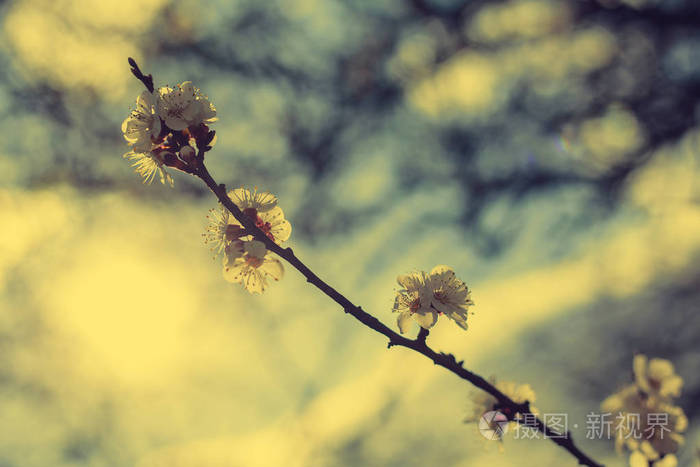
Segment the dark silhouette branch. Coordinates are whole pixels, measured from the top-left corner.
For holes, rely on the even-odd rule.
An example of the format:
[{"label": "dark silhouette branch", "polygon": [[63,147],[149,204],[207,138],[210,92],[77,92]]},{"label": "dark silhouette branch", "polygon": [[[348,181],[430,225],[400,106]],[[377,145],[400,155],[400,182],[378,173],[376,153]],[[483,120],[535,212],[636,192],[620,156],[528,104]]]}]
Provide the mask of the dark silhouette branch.
[{"label": "dark silhouette branch", "polygon": [[153,93],[154,89],[153,80],[151,74],[145,76],[141,71],[135,60],[129,56],[128,62],[131,67],[131,71],[134,76],[142,82],[149,92]]},{"label": "dark silhouette branch", "polygon": [[[267,249],[277,254],[303,275],[306,280],[342,307],[345,313],[349,314],[366,326],[388,338],[388,347],[399,346],[414,350],[432,360],[434,364],[444,368],[493,396],[501,407],[510,409],[511,413],[531,414],[529,402],[517,403],[503,393],[481,376],[464,368],[463,361],[457,361],[454,355],[449,353],[437,352],[428,346],[426,342],[428,331],[421,329],[416,339],[409,339],[394,331],[373,316],[363,310],[319,277],[299,259],[295,255],[291,248],[283,248],[270,239],[267,235],[256,226],[254,221],[243,213],[229,197],[225,185],[216,183],[204,164],[204,152],[200,149],[195,159],[196,163],[191,173],[201,179],[214,194],[222,205],[239,221],[246,231],[258,241],[264,243]],[[545,436],[566,450],[578,460],[579,464],[594,467],[604,467],[585,454],[575,445],[570,432],[559,433],[551,429],[533,414],[535,427]],[[152,83],[151,74],[144,78],[134,60],[130,58],[129,62],[132,66],[132,71],[146,86],[152,92]]]},{"label": "dark silhouette branch", "polygon": [[[388,347],[403,346],[422,354],[440,366],[488,393],[496,399],[501,406],[509,408],[512,413],[531,414],[528,402],[521,404],[515,402],[482,377],[464,368],[463,361],[457,361],[453,354],[433,351],[425,342],[429,332],[422,328],[415,340],[406,338],[391,329],[348,299],[320,278],[302,262],[297,258],[291,248],[282,248],[256,227],[254,222],[242,212],[228,196],[225,185],[216,183],[202,162],[194,175],[203,180],[219,201],[245,228],[257,240],[263,242],[268,249],[281,257],[297,270],[313,285],[341,306],[343,310],[368,327],[389,338]],[[580,464],[592,467],[603,467],[577,448],[570,433],[559,433],[546,426],[540,419],[535,417],[535,425],[540,432],[576,457]]]}]

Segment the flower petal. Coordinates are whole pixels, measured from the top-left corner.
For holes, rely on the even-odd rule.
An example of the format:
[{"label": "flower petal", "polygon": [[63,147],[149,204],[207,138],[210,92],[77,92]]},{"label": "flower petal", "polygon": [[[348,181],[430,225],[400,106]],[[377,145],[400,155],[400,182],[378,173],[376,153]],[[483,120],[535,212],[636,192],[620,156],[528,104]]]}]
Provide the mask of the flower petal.
[{"label": "flower petal", "polygon": [[436,311],[431,311],[423,314],[419,313],[414,313],[413,317],[419,325],[425,329],[430,329],[437,321],[438,315]]},{"label": "flower petal", "polygon": [[405,289],[410,291],[417,290],[425,285],[425,282],[422,274],[414,272],[410,272],[412,273],[402,274],[397,277],[397,282]]},{"label": "flower petal", "polygon": [[677,375],[672,376],[663,380],[659,392],[662,397],[679,397],[683,386],[683,379]]},{"label": "flower petal", "polygon": [[264,243],[256,240],[253,240],[244,242],[243,248],[246,253],[250,256],[257,258],[263,259],[267,253],[267,249]]},{"label": "flower petal", "polygon": [[655,462],[654,461],[653,467],[677,467],[678,463],[678,461],[677,457],[673,454],[666,454],[663,458]]},{"label": "flower petal", "polygon": [[153,122],[151,126],[151,137],[154,138],[158,138],[161,132],[162,127],[161,126],[161,122],[159,117],[155,116]]},{"label": "flower petal", "polygon": [[178,131],[184,130],[188,126],[187,122],[183,119],[171,116],[165,116],[165,123],[169,128],[173,130]]},{"label": "flower petal", "polygon": [[431,270],[430,274],[431,276],[436,275],[447,275],[451,274],[454,275],[454,271],[451,267],[444,265],[437,265]]},{"label": "flower petal", "polygon": [[224,279],[229,282],[234,283],[241,283],[244,273],[244,269],[246,268],[245,261],[241,259],[232,262],[228,262],[226,256],[223,259],[223,267],[222,271]]},{"label": "flower petal", "polygon": [[659,358],[654,358],[649,361],[648,370],[648,377],[655,380],[660,381],[666,378],[670,377],[674,375],[674,367],[672,363],[668,360]]},{"label": "flower petal", "polygon": [[411,321],[411,312],[404,312],[398,314],[397,321],[397,325],[399,329],[401,334],[405,333],[410,329]]},{"label": "flower petal", "polygon": [[276,281],[280,280],[284,274],[284,269],[282,263],[278,259],[274,258],[269,258],[269,254],[265,259],[264,263],[260,266],[259,270],[263,272],[271,277]]},{"label": "flower petal", "polygon": [[648,383],[647,374],[647,356],[640,354],[636,354],[633,359],[633,370],[635,378],[635,381],[639,388],[645,392],[650,392],[650,388]]},{"label": "flower petal", "polygon": [[641,452],[637,451],[633,451],[630,455],[629,460],[629,467],[648,467],[649,465],[647,458]]},{"label": "flower petal", "polygon": [[247,290],[251,293],[258,294],[262,294],[266,288],[267,284],[266,281],[261,272],[252,267],[248,274],[244,275],[242,283],[246,290]]}]

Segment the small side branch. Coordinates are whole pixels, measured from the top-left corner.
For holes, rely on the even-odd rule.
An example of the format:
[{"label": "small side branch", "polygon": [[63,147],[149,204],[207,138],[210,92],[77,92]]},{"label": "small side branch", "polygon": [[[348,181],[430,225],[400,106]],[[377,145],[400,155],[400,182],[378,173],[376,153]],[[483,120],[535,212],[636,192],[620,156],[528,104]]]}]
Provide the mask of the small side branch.
[{"label": "small side branch", "polygon": [[151,74],[145,76],[141,71],[135,60],[129,56],[128,62],[131,67],[131,71],[134,76],[142,82],[149,92],[153,93],[154,89],[153,80]]},{"label": "small side branch", "polygon": [[422,327],[421,326],[418,334],[415,341],[425,343],[427,338],[429,334],[429,330]]}]

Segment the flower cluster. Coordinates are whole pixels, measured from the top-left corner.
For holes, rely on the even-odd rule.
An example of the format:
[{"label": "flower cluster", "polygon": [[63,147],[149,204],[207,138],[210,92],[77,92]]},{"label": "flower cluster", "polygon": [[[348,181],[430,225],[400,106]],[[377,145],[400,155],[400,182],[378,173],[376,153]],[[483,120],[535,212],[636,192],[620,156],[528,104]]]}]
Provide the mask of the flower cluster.
[{"label": "flower cluster", "polygon": [[[276,281],[282,278],[284,270],[280,261],[272,256],[263,242],[254,239],[225,207],[221,206],[217,209],[212,209],[208,217],[210,222],[204,234],[205,242],[213,245],[212,249],[217,255],[223,252],[223,275],[227,281],[241,284],[251,293],[263,293],[266,289],[268,276]],[[278,199],[269,192],[250,191],[242,187],[228,192],[228,198],[272,241],[280,245],[291,236],[291,225],[285,218],[282,209],[277,205]]]},{"label": "flower cluster", "polygon": [[423,329],[429,329],[436,323],[439,315],[443,314],[454,321],[463,329],[467,329],[467,319],[469,306],[473,305],[467,285],[461,280],[457,278],[452,268],[442,265],[433,268],[430,273],[422,271],[397,276],[397,282],[402,288],[398,290],[392,312],[398,313],[397,324],[401,333],[405,333],[409,329],[412,317]]},{"label": "flower cluster", "polygon": [[[641,426],[631,427],[621,423],[615,426],[616,448],[620,453],[626,447],[630,452],[629,464],[633,467],[643,466],[666,467],[674,467],[678,464],[675,454],[684,441],[684,437],[680,434],[687,428],[688,421],[682,409],[674,404],[674,399],[680,395],[683,382],[682,378],[676,374],[672,363],[668,360],[656,358],[650,360],[644,355],[636,355],[633,361],[634,383],[626,386],[602,402],[601,406],[604,411],[619,414],[623,419],[633,414],[640,422]],[[663,426],[651,426],[656,419],[664,421]],[[631,432],[635,428],[643,435],[637,437]]]},{"label": "flower cluster", "polygon": [[[464,422],[479,422],[484,414],[491,411],[497,411],[504,415],[510,424],[518,423],[525,420],[523,414],[517,413],[513,413],[509,407],[505,407],[500,404],[494,396],[482,391],[474,391],[471,396],[473,407],[472,413],[465,417]],[[529,384],[519,384],[508,381],[497,381],[492,377],[490,381],[496,388],[512,400],[518,404],[531,403],[535,401],[536,397],[535,392]],[[531,405],[529,406],[531,414],[538,414],[538,409]],[[503,431],[494,429],[494,433],[502,435]],[[500,422],[500,419],[494,419],[494,423]]]},{"label": "flower cluster", "polygon": [[131,149],[124,157],[132,161],[136,172],[144,178],[144,183],[150,183],[158,173],[161,183],[173,185],[173,180],[165,167],[171,167],[189,173],[193,173],[204,154],[215,143],[215,133],[206,126],[216,120],[216,110],[206,97],[188,81],[173,87],[165,86],[151,92],[145,91],[137,98],[136,107],[122,123],[122,132]]}]

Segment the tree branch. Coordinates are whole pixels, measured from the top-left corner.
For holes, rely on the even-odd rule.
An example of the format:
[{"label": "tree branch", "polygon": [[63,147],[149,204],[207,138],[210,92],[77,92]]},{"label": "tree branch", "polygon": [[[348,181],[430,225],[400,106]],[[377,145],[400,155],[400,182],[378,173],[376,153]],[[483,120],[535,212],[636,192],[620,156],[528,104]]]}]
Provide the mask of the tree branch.
[{"label": "tree branch", "polygon": [[131,67],[131,71],[134,76],[142,82],[149,92],[153,93],[154,89],[153,80],[151,74],[145,76],[141,71],[135,60],[129,56],[128,62]]},{"label": "tree branch", "polygon": [[[434,364],[442,367],[493,396],[502,407],[511,409],[511,413],[532,414],[528,402],[520,404],[515,402],[482,377],[463,367],[463,361],[457,361],[454,355],[435,351],[426,344],[427,330],[421,329],[416,339],[408,339],[392,330],[376,318],[355,305],[348,299],[320,278],[300,260],[295,255],[291,248],[282,248],[257,227],[254,221],[244,214],[228,196],[225,185],[216,183],[204,164],[204,151],[200,149],[197,154],[192,174],[200,178],[214,194],[222,205],[228,210],[255,239],[265,244],[266,248],[280,256],[301,273],[309,282],[342,307],[345,313],[349,314],[366,326],[388,338],[388,347],[401,346],[414,350],[432,360]],[[548,438],[566,450],[578,460],[579,464],[591,467],[603,467],[585,454],[576,446],[570,432],[559,433],[549,428],[538,418],[534,416],[536,428]],[[149,91],[154,92],[152,75],[144,76],[135,61],[129,57],[132,73],[144,84]]]},{"label": "tree branch", "polygon": [[[397,333],[385,325],[376,318],[355,305],[348,299],[320,278],[300,260],[296,257],[291,248],[282,248],[256,227],[255,223],[240,210],[227,195],[225,185],[216,183],[202,162],[194,174],[202,180],[216,196],[221,204],[233,215],[256,240],[264,243],[268,250],[273,251],[301,273],[309,282],[342,307],[344,311],[368,327],[388,338],[388,347],[401,346],[411,349],[427,357],[435,364],[444,368],[493,396],[501,406],[509,408],[513,413],[530,414],[529,401],[521,404],[515,402],[482,377],[464,368],[462,360],[458,362],[453,354],[439,353],[430,348],[426,343],[428,332],[422,329],[415,340],[408,339]],[[579,464],[594,467],[603,467],[585,454],[576,446],[570,433],[559,433],[546,426],[540,419],[535,417],[535,423],[538,430],[558,445],[565,449],[578,460]]]}]

